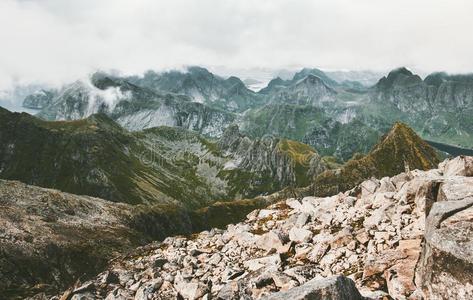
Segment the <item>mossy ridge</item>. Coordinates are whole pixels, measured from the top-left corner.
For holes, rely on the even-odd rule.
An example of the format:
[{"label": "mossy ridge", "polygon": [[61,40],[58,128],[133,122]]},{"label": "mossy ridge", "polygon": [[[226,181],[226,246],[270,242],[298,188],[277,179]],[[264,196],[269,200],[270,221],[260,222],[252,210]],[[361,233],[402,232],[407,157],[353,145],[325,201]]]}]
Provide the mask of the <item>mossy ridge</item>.
[{"label": "mossy ridge", "polygon": [[418,136],[413,130],[403,123],[396,122],[389,133],[383,137],[379,143],[365,156],[357,159],[353,159],[349,161],[339,169],[326,171],[317,176],[311,188],[313,194],[319,196],[326,196],[335,194],[352,188],[366,179],[373,177],[380,178],[386,176],[393,176],[406,170],[405,168],[426,170],[435,167],[439,162],[439,158],[435,150]]},{"label": "mossy ridge", "polygon": [[311,161],[317,154],[316,150],[310,146],[296,141],[285,139],[281,139],[277,145],[277,149],[290,157],[294,169],[295,179],[295,186],[300,187],[307,185],[313,180],[309,173]]}]

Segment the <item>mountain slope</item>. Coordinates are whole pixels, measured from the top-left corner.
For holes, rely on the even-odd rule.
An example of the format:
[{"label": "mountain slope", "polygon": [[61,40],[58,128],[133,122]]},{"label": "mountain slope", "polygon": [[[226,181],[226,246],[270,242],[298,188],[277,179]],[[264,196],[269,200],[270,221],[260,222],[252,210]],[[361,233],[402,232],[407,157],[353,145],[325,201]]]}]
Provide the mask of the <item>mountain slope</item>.
[{"label": "mountain slope", "polygon": [[43,291],[52,293],[71,284],[80,276],[86,278],[101,270],[110,258],[120,252],[132,249],[148,240],[141,234],[127,225],[133,215],[129,205],[113,203],[100,199],[73,195],[27,185],[17,182],[0,180],[0,220],[2,235],[0,246],[2,257],[0,261],[0,293],[3,299],[18,299]]},{"label": "mountain slope", "polygon": [[415,133],[412,129],[401,123],[395,123],[393,127],[371,151],[367,155],[360,158],[355,158],[349,161],[339,169],[333,170],[329,170],[317,176],[311,188],[314,195],[332,195],[344,190],[351,189],[365,179],[372,177],[380,178],[400,173],[408,169],[414,169],[427,170],[434,167],[439,163],[439,159],[434,149],[419,137]]},{"label": "mountain slope", "polygon": [[[426,171],[414,170],[381,179],[368,179],[354,189],[363,191],[355,195],[351,189],[330,197],[286,198],[268,207],[250,212],[246,217],[222,230],[215,229],[188,236],[169,237],[161,243],[154,243],[111,261],[109,267],[90,281],[82,282],[88,289],[73,287],[64,292],[63,297],[106,299],[122,297],[126,299],[138,298],[187,299],[262,299],[266,300],[309,299],[353,300],[370,299],[468,299],[473,295],[473,289],[470,284],[473,274],[471,266],[471,249],[473,242],[469,233],[472,229],[473,157],[460,157],[442,162],[438,168]],[[111,273],[120,279],[110,283],[105,280]]]},{"label": "mountain slope", "polygon": [[[315,150],[299,143],[274,139],[266,146],[260,141],[241,137],[244,142],[238,151],[229,151],[223,146],[196,133],[179,128],[159,127],[137,132],[127,132],[104,114],[93,115],[84,120],[51,122],[43,121],[27,114],[19,114],[0,109],[0,178],[18,180],[39,186],[56,188],[67,192],[91,195],[118,202],[151,204],[164,203],[193,208],[197,208],[208,205],[218,200],[229,200],[256,196],[262,193],[273,192],[287,186],[304,186],[307,181],[306,174],[315,175],[324,170],[324,166]],[[279,148],[282,142],[298,146],[289,150]],[[299,154],[310,159],[301,164]]]}]

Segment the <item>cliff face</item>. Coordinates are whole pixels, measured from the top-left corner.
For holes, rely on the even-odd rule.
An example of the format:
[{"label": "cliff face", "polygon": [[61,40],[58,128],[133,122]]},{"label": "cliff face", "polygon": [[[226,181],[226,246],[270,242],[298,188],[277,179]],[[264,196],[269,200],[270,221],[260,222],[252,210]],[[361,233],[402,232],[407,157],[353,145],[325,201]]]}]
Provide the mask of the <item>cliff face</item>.
[{"label": "cliff face", "polygon": [[473,77],[470,75],[462,75],[452,76],[442,73],[435,73],[428,76],[423,80],[417,75],[413,74],[404,68],[391,71],[387,77],[383,77],[374,88],[376,92],[375,95],[393,103],[403,112],[410,112],[414,111],[419,112],[439,113],[444,112],[458,112],[465,108],[471,107],[473,100]]},{"label": "cliff face", "polygon": [[[313,297],[336,299],[373,299],[395,298],[432,299],[450,297],[467,300],[473,295],[469,281],[473,275],[469,235],[465,234],[471,230],[472,157],[459,157],[444,162],[438,168],[427,171],[413,170],[390,177],[366,180],[354,189],[326,198],[307,197],[300,199],[290,198],[263,209],[256,210],[247,215],[246,220],[221,230],[214,229],[188,237],[170,237],[159,243],[151,244],[113,261],[105,271],[92,280],[68,289],[63,296],[76,297],[153,299],[168,298],[198,299],[202,297],[222,299],[306,299]],[[117,278],[114,282],[106,278]]]},{"label": "cliff face", "polygon": [[370,96],[374,102],[390,103],[395,109],[404,114],[403,119],[426,138],[463,145],[471,145],[471,133],[472,123],[467,115],[471,114],[473,101],[473,80],[471,75],[449,75],[441,73],[435,73],[428,76],[423,80],[406,69],[393,70],[389,75],[378,82]]},{"label": "cliff face", "polygon": [[[230,155],[233,159],[229,164],[227,169],[231,169],[231,165],[236,166],[244,170],[251,179],[245,183],[236,185],[241,186],[255,187],[263,193],[279,190],[285,187],[297,187],[304,186],[310,183],[315,175],[319,174],[327,168],[321,158],[315,150],[309,146],[295,141],[270,137],[252,140],[240,133],[237,125],[228,127],[219,141],[220,147]],[[238,180],[234,173],[229,176],[234,180]]]}]

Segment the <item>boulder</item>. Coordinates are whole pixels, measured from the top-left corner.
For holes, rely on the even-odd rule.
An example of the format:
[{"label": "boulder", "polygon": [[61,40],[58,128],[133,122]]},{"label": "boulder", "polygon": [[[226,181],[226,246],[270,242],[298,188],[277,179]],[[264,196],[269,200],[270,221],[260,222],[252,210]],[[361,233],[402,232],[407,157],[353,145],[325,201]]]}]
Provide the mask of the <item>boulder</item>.
[{"label": "boulder", "polygon": [[424,294],[427,299],[473,299],[473,197],[469,197],[462,200],[438,202],[434,203],[426,222],[426,226],[425,241],[416,276],[417,279],[416,284],[421,287]]},{"label": "boulder", "polygon": [[380,183],[378,180],[374,179],[368,179],[370,180],[366,180],[360,184],[362,197],[365,197],[374,194],[380,185]]},{"label": "boulder", "polygon": [[439,169],[442,171],[444,176],[473,176],[473,156],[464,156],[462,155],[450,160],[447,160],[439,165]]},{"label": "boulder", "polygon": [[291,289],[287,291],[275,293],[261,299],[270,300],[288,300],[286,299],[297,300],[322,299],[341,300],[361,300],[362,298],[356,287],[354,282],[350,279],[344,276],[335,276],[323,279],[313,279],[300,286]]},{"label": "boulder", "polygon": [[255,243],[256,247],[269,251],[269,250],[274,249],[279,253],[285,253],[290,250],[289,249],[291,245],[290,243],[284,243],[286,242],[283,236],[280,234],[274,231],[269,231],[258,238]]},{"label": "boulder", "polygon": [[297,243],[306,242],[310,241],[313,235],[313,233],[312,232],[308,230],[303,228],[293,227],[289,232],[289,239]]},{"label": "boulder", "polygon": [[159,278],[152,280],[141,286],[137,291],[134,298],[136,300],[145,300],[149,299],[149,297],[153,295],[155,291],[159,289],[163,283],[163,279]]},{"label": "boulder", "polygon": [[275,254],[277,255],[273,255],[254,259],[248,260],[243,262],[244,267],[250,270],[250,271],[254,271],[264,267],[270,267],[279,266],[281,263],[281,258],[279,254]]},{"label": "boulder", "polygon": [[469,197],[473,197],[473,177],[462,177],[458,178],[454,178],[446,179],[441,183],[439,188],[438,193],[437,201],[455,201],[464,199]]},{"label": "boulder", "polygon": [[401,240],[397,248],[383,251],[377,254],[369,254],[365,261],[363,273],[363,280],[370,286],[374,288],[378,288],[386,284],[390,295],[397,299],[404,298],[417,289],[414,282],[415,272],[415,267],[419,259],[421,251],[421,239],[413,240]]}]

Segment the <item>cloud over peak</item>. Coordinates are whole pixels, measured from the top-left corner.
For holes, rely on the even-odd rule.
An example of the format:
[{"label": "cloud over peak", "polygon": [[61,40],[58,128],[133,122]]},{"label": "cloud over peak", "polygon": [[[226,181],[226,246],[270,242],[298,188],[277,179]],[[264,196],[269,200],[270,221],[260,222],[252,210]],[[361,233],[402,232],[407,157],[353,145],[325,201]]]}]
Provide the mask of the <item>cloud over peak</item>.
[{"label": "cloud over peak", "polygon": [[397,66],[406,65],[427,71],[444,70],[451,72],[473,72],[473,41],[469,36],[473,21],[470,15],[473,10],[473,2],[465,0],[407,0],[391,1],[369,0],[352,1],[344,0],[261,0],[257,1],[243,0],[100,0],[71,1],[67,0],[1,0],[0,7],[0,88],[10,85],[13,81],[59,83],[73,80],[97,69],[116,69],[126,73],[140,73],[148,69],[163,69],[189,65],[241,67],[257,67],[316,66],[334,69],[363,69],[386,70]]}]

